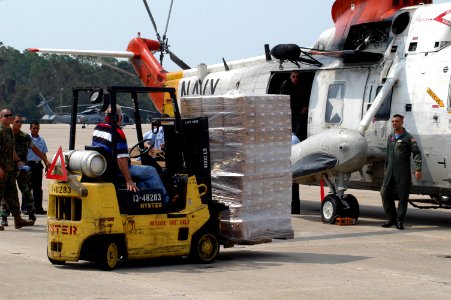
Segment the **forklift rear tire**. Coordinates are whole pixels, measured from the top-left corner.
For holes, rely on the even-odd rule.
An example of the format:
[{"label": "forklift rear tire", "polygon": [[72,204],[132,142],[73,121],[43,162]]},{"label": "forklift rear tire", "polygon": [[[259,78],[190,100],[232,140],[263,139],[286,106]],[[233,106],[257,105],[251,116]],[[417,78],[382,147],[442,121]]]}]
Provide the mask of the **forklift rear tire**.
[{"label": "forklift rear tire", "polygon": [[190,253],[189,257],[194,261],[198,263],[209,263],[213,261],[217,256],[219,252],[219,243],[217,237],[213,233],[209,232],[201,232],[194,235],[192,240]]},{"label": "forklift rear tire", "polygon": [[112,270],[117,266],[119,255],[118,247],[116,243],[111,241],[106,241],[102,243],[98,250],[97,254],[97,258],[96,262],[99,267],[100,268],[107,271]]},{"label": "forklift rear tire", "polygon": [[63,265],[67,262],[66,261],[62,261],[51,259],[53,258],[48,257],[48,260],[52,263],[50,264],[59,265]]},{"label": "forklift rear tire", "polygon": [[47,252],[47,256],[50,263],[54,265],[63,265],[67,262],[65,261],[55,260],[49,257],[48,254],[48,249]]}]

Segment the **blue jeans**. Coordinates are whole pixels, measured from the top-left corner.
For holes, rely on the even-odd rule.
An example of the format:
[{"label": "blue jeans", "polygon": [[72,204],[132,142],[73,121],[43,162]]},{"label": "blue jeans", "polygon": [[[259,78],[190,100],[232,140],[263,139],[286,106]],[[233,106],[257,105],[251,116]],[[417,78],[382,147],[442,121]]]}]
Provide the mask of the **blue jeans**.
[{"label": "blue jeans", "polygon": [[151,166],[139,165],[129,165],[130,175],[134,177],[138,177],[139,181],[136,183],[139,188],[145,188],[158,189],[162,190],[164,203],[166,204],[170,201],[166,190],[160,178],[158,173],[155,168]]}]

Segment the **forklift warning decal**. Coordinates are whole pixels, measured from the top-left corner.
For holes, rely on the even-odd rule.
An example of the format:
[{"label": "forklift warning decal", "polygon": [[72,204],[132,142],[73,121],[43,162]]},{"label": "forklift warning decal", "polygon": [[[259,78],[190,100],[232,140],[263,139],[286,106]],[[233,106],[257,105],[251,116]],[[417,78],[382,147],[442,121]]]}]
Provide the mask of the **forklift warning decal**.
[{"label": "forklift warning decal", "polygon": [[149,224],[150,226],[159,227],[168,226],[166,225],[172,226],[183,225],[188,226],[189,224],[189,220],[185,219],[180,219],[178,220],[171,220],[165,221],[167,220],[161,221],[150,221]]},{"label": "forklift warning decal", "polygon": [[63,225],[53,224],[49,224],[48,227],[48,232],[52,235],[56,235],[60,234],[65,235],[76,235],[77,231],[77,227],[72,225]]}]

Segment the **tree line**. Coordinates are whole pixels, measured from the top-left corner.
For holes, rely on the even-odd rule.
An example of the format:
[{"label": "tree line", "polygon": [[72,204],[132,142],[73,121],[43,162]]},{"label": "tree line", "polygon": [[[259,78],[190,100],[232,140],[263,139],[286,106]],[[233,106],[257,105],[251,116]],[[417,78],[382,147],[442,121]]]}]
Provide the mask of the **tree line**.
[{"label": "tree line", "polygon": [[[9,108],[16,114],[21,114],[29,120],[39,120],[44,114],[42,110],[35,107],[40,103],[39,93],[43,94],[47,99],[54,98],[50,105],[52,107],[71,105],[72,101],[72,87],[77,86],[142,85],[137,76],[133,77],[114,69],[118,68],[134,74],[133,66],[127,61],[120,61],[114,58],[101,58],[107,64],[102,64],[91,58],[84,57],[52,54],[39,54],[26,51],[21,52],[0,42],[0,108]],[[140,100],[140,108],[151,110],[156,110],[151,102]],[[127,106],[131,106],[130,100],[118,98],[118,103]],[[89,104],[87,94],[84,100],[82,96],[79,101],[80,104]],[[113,65],[113,69],[107,65]]]}]

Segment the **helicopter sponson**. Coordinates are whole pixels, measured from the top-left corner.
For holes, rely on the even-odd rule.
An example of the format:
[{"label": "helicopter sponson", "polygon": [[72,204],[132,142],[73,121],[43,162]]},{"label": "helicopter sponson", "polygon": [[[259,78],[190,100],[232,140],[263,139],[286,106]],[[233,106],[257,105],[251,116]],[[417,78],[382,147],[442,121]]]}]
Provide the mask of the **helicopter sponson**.
[{"label": "helicopter sponson", "polygon": [[312,136],[300,143],[292,146],[291,158],[292,170],[294,179],[308,176],[320,173],[326,171],[333,171],[347,173],[353,172],[361,169],[366,162],[368,150],[368,145],[364,136],[356,130],[346,129],[330,129],[319,134]]}]

